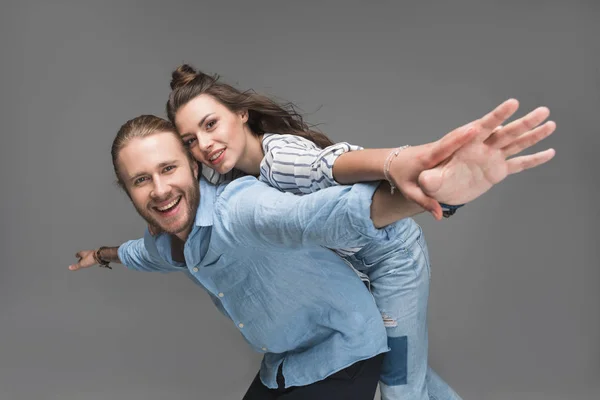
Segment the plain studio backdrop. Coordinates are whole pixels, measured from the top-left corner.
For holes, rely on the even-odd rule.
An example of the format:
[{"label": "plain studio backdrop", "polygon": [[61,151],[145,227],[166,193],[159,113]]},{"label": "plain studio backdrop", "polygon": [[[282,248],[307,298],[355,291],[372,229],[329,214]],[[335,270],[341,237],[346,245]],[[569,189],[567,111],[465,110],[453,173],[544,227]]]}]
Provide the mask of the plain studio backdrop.
[{"label": "plain studio backdrop", "polygon": [[450,2],[262,1],[232,2],[180,1],[4,1],[0,18],[2,117],[2,267],[0,271],[0,400],[87,400],[240,399],[259,367],[260,355],[253,354],[231,322],[220,315],[204,292],[181,274],[135,273],[116,264],[113,270],[94,268],[74,273],[67,270],[77,250],[112,245],[141,236],[145,226],[125,195],[115,187],[109,147],[121,123],[144,112],[164,116],[171,71],[184,61],[210,73],[219,73],[225,81],[297,103],[307,119],[334,139],[369,147],[424,144],[483,114],[510,96],[522,101],[517,117],[542,104],[550,107],[558,131],[527,153],[553,147],[558,155],[547,165],[509,178],[447,220],[437,222],[429,215],[417,216],[428,240],[432,263],[430,310],[430,364],[466,399],[598,399],[600,375],[600,282],[598,241],[599,171],[594,159],[600,147],[598,116],[600,109],[599,70],[600,7],[597,1],[454,1]]}]

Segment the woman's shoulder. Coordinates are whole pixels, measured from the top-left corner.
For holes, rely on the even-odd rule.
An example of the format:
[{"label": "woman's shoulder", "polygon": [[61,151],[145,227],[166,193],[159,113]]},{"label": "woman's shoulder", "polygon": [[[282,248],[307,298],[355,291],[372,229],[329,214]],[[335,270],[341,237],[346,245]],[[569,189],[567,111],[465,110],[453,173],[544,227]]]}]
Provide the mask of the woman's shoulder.
[{"label": "woman's shoulder", "polygon": [[262,145],[265,153],[272,149],[284,147],[288,146],[292,146],[296,147],[300,146],[304,148],[317,148],[315,143],[303,137],[297,135],[289,134],[265,133],[262,140]]}]

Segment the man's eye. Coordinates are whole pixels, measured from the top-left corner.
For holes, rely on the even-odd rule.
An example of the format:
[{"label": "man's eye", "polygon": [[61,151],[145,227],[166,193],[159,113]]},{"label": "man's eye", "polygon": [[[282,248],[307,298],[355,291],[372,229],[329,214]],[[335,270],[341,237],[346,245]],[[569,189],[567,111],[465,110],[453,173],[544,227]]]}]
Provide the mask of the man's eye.
[{"label": "man's eye", "polygon": [[141,178],[137,178],[134,182],[135,185],[139,185],[146,181],[147,179],[147,177],[139,177]]},{"label": "man's eye", "polygon": [[172,165],[170,166],[165,167],[163,171],[166,172],[168,172],[175,169],[176,167]]}]

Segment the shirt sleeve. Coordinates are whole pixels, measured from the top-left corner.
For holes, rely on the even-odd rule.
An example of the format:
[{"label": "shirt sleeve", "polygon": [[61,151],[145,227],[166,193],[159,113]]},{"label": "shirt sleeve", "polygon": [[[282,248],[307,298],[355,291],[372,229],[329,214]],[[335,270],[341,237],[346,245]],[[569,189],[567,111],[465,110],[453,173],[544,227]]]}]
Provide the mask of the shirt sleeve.
[{"label": "shirt sleeve", "polygon": [[378,239],[387,237],[385,230],[375,228],[370,217],[370,209],[372,197],[379,183],[360,183],[349,186],[343,185],[334,186],[305,196],[298,196],[277,190],[253,178],[249,177],[236,180],[229,184],[219,197],[216,206],[216,212],[232,244],[241,242],[245,245],[258,247],[279,246],[289,248],[296,248],[309,245],[325,246],[330,248],[359,247]]},{"label": "shirt sleeve", "polygon": [[245,173],[239,170],[234,168],[229,172],[225,174],[221,174],[209,167],[203,164],[200,164],[201,169],[201,173],[203,177],[212,184],[216,185],[233,180],[246,175]]},{"label": "shirt sleeve", "polygon": [[149,233],[146,233],[146,237],[125,242],[118,249],[118,255],[121,263],[129,269],[138,271],[155,272],[167,272],[180,271],[182,269],[170,264],[161,258],[159,254],[154,241],[149,237]]},{"label": "shirt sleeve", "polygon": [[308,194],[332,186],[338,185],[333,176],[333,165],[336,159],[345,152],[361,150],[362,147],[343,142],[332,145],[322,149],[309,140],[295,135],[288,135],[268,134],[263,140],[263,148],[265,155],[261,163],[260,180],[278,189],[296,194]]}]

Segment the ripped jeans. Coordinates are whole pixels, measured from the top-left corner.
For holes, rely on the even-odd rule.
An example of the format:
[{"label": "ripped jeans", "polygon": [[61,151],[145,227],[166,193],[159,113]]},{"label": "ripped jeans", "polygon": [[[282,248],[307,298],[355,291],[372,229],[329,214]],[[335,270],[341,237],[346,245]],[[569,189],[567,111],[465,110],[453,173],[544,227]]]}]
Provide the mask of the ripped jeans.
[{"label": "ripped jeans", "polygon": [[407,218],[385,228],[389,239],[374,242],[364,247],[353,255],[343,257],[358,271],[368,276],[371,292],[382,315],[387,332],[389,352],[385,354],[380,380],[380,389],[383,400],[456,400],[461,398],[428,366],[427,308],[429,292],[430,266],[428,250],[421,228],[414,220]]}]

